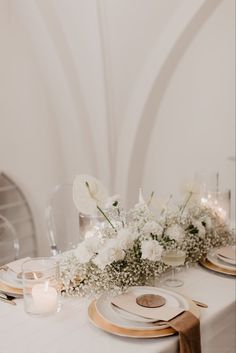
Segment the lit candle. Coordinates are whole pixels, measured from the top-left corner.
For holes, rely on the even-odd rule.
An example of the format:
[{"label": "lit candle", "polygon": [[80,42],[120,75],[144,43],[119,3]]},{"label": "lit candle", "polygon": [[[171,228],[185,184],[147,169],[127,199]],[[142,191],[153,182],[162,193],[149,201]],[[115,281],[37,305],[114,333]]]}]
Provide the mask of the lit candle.
[{"label": "lit candle", "polygon": [[33,286],[32,291],[32,297],[35,308],[38,312],[44,314],[48,313],[55,312],[57,308],[58,299],[58,295],[57,290],[53,287],[49,286],[48,282],[43,283],[45,284],[37,284]]}]

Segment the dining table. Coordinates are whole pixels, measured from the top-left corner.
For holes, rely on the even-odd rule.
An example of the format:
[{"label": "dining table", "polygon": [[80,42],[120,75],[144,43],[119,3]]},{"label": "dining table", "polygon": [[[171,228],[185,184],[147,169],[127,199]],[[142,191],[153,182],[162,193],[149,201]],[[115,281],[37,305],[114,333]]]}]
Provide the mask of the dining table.
[{"label": "dining table", "polygon": [[[24,303],[22,298],[16,299],[14,305],[0,301],[0,353],[178,353],[178,334],[166,337],[148,338],[133,338],[117,336],[106,332],[96,327],[89,321],[88,308],[92,298],[68,297],[61,297],[61,310],[53,315],[44,317],[32,317],[24,311]],[[208,308],[200,308],[200,324],[202,353],[234,353],[236,348],[236,309],[235,300],[236,286],[235,277],[222,274],[209,270],[198,264],[192,267],[182,270],[178,275],[184,282],[183,286],[178,288],[178,292],[194,300],[207,304]],[[154,286],[163,286],[163,278],[156,282]]]}]

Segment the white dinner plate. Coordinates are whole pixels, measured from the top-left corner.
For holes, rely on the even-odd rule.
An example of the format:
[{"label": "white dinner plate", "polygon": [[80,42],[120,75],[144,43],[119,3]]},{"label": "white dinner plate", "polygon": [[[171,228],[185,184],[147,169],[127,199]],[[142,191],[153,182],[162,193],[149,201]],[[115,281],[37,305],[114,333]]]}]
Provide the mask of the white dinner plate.
[{"label": "white dinner plate", "polygon": [[224,269],[231,270],[235,270],[235,265],[230,263],[229,263],[221,258],[219,258],[218,253],[219,249],[213,249],[208,253],[207,258],[207,260],[213,264]]},{"label": "white dinner plate", "polygon": [[236,266],[236,246],[232,246],[234,245],[230,246],[229,246],[218,249],[218,253],[217,255],[219,259],[229,264]]},{"label": "white dinner plate", "polygon": [[[159,326],[153,322],[153,320],[143,322],[141,318],[133,314],[128,313],[121,309],[115,308],[111,301],[112,295],[109,293],[105,293],[100,296],[96,302],[96,308],[98,312],[104,319],[112,324],[116,325],[123,328],[138,330],[160,330],[168,327],[168,325],[163,325]],[[162,288],[151,287],[145,286],[138,286],[129,288],[128,292],[132,292],[136,296],[144,294],[155,294],[160,295],[164,297],[166,301],[165,305],[177,308],[182,308],[185,310],[189,310],[189,305],[187,300],[179,294]]]},{"label": "white dinner plate", "polygon": [[17,278],[17,274],[11,270],[9,269],[6,271],[2,269],[1,271],[0,269],[0,282],[1,282],[6,285],[14,288],[21,289],[23,288],[22,281],[22,280]]},{"label": "white dinner plate", "polygon": [[217,257],[222,261],[225,263],[233,265],[235,268],[236,264],[236,260],[228,258],[227,258],[219,254],[217,254]]}]

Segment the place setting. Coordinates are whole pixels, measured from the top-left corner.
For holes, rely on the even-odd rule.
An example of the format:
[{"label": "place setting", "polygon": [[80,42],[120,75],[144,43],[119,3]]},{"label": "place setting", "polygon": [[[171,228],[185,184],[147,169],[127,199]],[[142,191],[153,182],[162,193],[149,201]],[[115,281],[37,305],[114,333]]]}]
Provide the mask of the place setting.
[{"label": "place setting", "polygon": [[139,338],[160,337],[171,335],[175,332],[169,325],[168,321],[180,315],[185,311],[189,311],[198,318],[200,317],[200,311],[192,300],[172,291],[162,288],[143,286],[135,286],[130,288],[123,294],[115,296],[108,292],[103,294],[96,300],[92,301],[88,310],[89,317],[93,324],[104,330],[114,334],[122,336]]},{"label": "place setting", "polygon": [[16,303],[14,299],[23,298],[23,285],[22,278],[21,273],[22,275],[22,269],[21,267],[23,262],[30,258],[25,258],[23,259],[17,260],[5,265],[0,267],[0,300],[7,302],[8,302],[13,305],[17,304]]},{"label": "place setting", "polygon": [[146,339],[166,337],[171,336],[175,334],[179,334],[179,343],[180,353],[201,353],[200,323],[200,310],[194,302],[189,298],[167,289],[147,286],[135,286],[129,288],[124,294],[116,295],[109,293],[104,293],[97,299],[92,301],[88,309],[88,314],[90,322],[95,326],[100,329],[114,335],[136,339]]},{"label": "place setting", "polygon": [[234,276],[236,276],[236,248],[235,244],[230,246],[222,247],[221,248],[213,249],[208,253],[205,259],[200,262],[202,266],[212,271],[227,275]]},{"label": "place setting", "polygon": [[59,263],[57,259],[49,257],[39,258],[29,258],[29,257],[14,261],[0,268],[0,301],[15,305],[17,304],[17,299],[24,299],[24,309],[27,314],[37,317],[46,316],[53,314],[60,311],[60,307],[61,285],[60,278]]}]

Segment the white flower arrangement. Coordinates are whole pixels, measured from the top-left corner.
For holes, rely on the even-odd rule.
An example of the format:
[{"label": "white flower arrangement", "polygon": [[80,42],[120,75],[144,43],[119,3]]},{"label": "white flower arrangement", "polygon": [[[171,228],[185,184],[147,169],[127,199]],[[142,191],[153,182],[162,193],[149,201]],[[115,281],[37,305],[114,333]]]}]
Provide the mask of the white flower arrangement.
[{"label": "white flower arrangement", "polygon": [[[190,203],[192,192],[190,191],[182,205],[173,210],[164,208],[158,220],[140,195],[139,203],[127,212],[123,210],[118,199],[112,197],[112,203],[103,197],[103,204],[107,206],[104,211],[96,202],[91,193],[86,194],[93,199],[92,208],[94,213],[94,204],[100,208],[106,222],[101,229],[102,237],[94,237],[84,240],[72,253],[64,254],[61,265],[62,279],[65,293],[69,295],[78,295],[95,294],[105,290],[122,291],[133,285],[145,285],[168,268],[162,261],[161,255],[164,249],[181,249],[186,251],[186,263],[194,263],[204,258],[210,249],[215,247],[224,246],[232,242],[232,233],[227,225],[213,209],[198,203]],[[89,182],[86,176],[75,180],[84,183],[86,188],[90,188]],[[96,188],[97,195],[105,195],[104,190],[101,194]],[[87,206],[90,203],[86,201]]]}]

